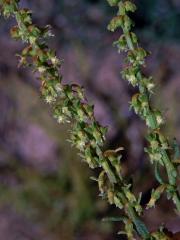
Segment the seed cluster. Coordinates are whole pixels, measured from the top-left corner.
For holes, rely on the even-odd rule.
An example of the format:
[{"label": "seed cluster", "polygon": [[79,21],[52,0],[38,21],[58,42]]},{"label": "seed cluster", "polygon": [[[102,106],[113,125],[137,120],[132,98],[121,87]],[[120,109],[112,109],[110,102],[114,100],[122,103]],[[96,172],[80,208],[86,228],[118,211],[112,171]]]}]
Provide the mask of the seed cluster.
[{"label": "seed cluster", "polygon": [[[121,219],[125,226],[125,231],[122,233],[127,235],[128,239],[134,239],[135,231],[143,239],[160,239],[164,240],[168,239],[162,229],[150,234],[146,226],[140,218],[143,212],[141,204],[141,193],[137,198],[132,192],[132,184],[128,182],[122,172],[121,157],[120,152],[122,148],[114,150],[104,150],[107,128],[102,126],[95,118],[94,113],[94,106],[89,104],[84,91],[83,87],[76,84],[63,84],[62,80],[62,76],[59,71],[62,63],[57,57],[55,51],[51,50],[46,43],[47,38],[51,37],[52,34],[49,26],[41,28],[32,23],[32,13],[27,9],[19,9],[18,0],[0,0],[0,5],[1,11],[5,17],[14,16],[18,24],[11,29],[11,34],[14,39],[23,41],[26,46],[19,56],[19,65],[32,68],[34,72],[38,72],[41,83],[41,93],[45,101],[52,107],[54,116],[58,123],[70,123],[72,128],[69,141],[78,149],[82,158],[92,169],[99,168],[99,177],[93,178],[98,184],[101,196],[109,202],[119,208],[124,210],[125,214]],[[135,111],[144,119],[151,130],[148,137],[151,146],[145,150],[151,155],[151,161],[166,167],[170,183],[166,184],[161,179],[157,165],[156,172],[161,184],[159,188],[153,191],[151,199],[147,207],[152,207],[160,197],[162,192],[167,191],[178,207],[178,200],[175,181],[177,174],[176,169],[170,160],[167,152],[169,145],[167,141],[161,134],[159,128],[163,123],[163,119],[160,112],[151,108],[150,103],[150,95],[154,86],[151,78],[147,78],[142,75],[140,67],[144,64],[147,55],[146,51],[138,47],[137,36],[129,31],[134,24],[127,14],[130,11],[136,11],[136,6],[130,1],[109,0],[110,5],[115,6],[119,5],[118,14],[111,22],[108,27],[111,31],[115,31],[119,27],[123,28],[124,34],[115,43],[118,47],[119,51],[126,51],[128,54],[127,60],[129,64],[123,72],[123,76],[134,86],[139,86],[140,92],[133,97],[131,104]]]},{"label": "seed cluster", "polygon": [[[151,103],[151,97],[153,93],[154,84],[152,77],[147,77],[142,73],[142,69],[145,65],[145,60],[148,55],[147,51],[140,47],[138,42],[137,37],[132,31],[133,23],[129,17],[127,13],[136,11],[136,5],[132,1],[112,0],[108,0],[110,6],[116,6],[118,9],[117,16],[113,18],[108,26],[108,29],[113,32],[120,27],[122,30],[122,34],[118,40],[114,42],[114,45],[117,46],[119,52],[126,52],[127,54],[126,62],[127,64],[126,68],[122,71],[122,75],[124,79],[128,81],[133,87],[136,87],[140,90],[132,98],[130,106],[135,112],[137,114],[145,121],[148,128],[148,132],[147,141],[149,142],[149,146],[145,150],[149,155],[151,162],[155,164],[156,168],[156,172],[155,176],[158,181],[162,186],[155,191],[161,195],[166,189],[168,199],[172,199],[175,204],[178,211],[180,211],[180,198],[177,189],[177,182],[178,172],[177,170],[178,164],[177,164],[171,160],[174,158],[175,153],[167,138],[163,136],[161,131],[161,127],[165,122],[164,118],[161,112],[153,107]],[[164,167],[167,173],[168,181],[169,182],[165,182],[160,175],[159,170],[160,166]],[[153,197],[156,195],[152,191],[152,198],[148,206],[154,206],[159,197]]]}]

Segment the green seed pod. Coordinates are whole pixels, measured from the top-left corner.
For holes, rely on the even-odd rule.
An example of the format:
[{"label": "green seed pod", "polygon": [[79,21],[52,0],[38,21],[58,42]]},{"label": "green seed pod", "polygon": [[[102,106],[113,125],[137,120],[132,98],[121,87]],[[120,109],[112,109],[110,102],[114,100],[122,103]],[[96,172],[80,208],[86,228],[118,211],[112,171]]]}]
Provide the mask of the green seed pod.
[{"label": "green seed pod", "polygon": [[133,107],[136,114],[140,112],[141,106],[141,104],[139,100],[139,95],[141,94],[138,93],[134,95],[133,96],[131,102],[131,107]]},{"label": "green seed pod", "polygon": [[125,223],[124,221],[125,225],[125,231],[128,239],[130,240],[134,240],[134,227],[132,222],[129,218]]},{"label": "green seed pod", "polygon": [[129,16],[125,15],[124,14],[123,23],[123,28],[124,32],[129,32],[130,31],[132,26],[134,25],[133,22]]},{"label": "green seed pod", "polygon": [[167,185],[167,189],[166,190],[167,194],[167,198],[170,199],[174,197],[175,196],[174,193],[176,192],[175,188],[171,185]]},{"label": "green seed pod", "polygon": [[160,231],[154,232],[151,234],[152,238],[150,239],[157,240],[169,240],[173,239],[169,237],[163,232],[163,229],[158,230]]},{"label": "green seed pod", "polygon": [[91,118],[94,116],[94,105],[90,105],[83,103],[85,104],[82,104],[84,109],[85,109],[86,114]]},{"label": "green seed pod", "polygon": [[124,5],[126,10],[126,11],[135,12],[137,8],[135,4],[130,1],[125,1]]},{"label": "green seed pod", "polygon": [[147,52],[142,48],[138,48],[134,51],[136,52],[134,53],[136,57],[136,62],[137,60],[138,64],[143,65],[144,64],[144,60],[147,55]]},{"label": "green seed pod", "polygon": [[22,9],[20,10],[21,18],[22,18],[24,23],[28,25],[28,24],[32,24],[32,17],[31,19],[32,12],[30,10],[26,9]]},{"label": "green seed pod", "polygon": [[126,39],[124,34],[122,35],[121,36],[118,40],[113,43],[113,46],[117,46],[119,54],[121,51],[127,51],[127,44]]},{"label": "green seed pod", "polygon": [[170,148],[169,145],[167,138],[162,135],[160,131],[161,130],[157,130],[155,131],[157,134],[157,136],[161,144],[162,149],[169,149]]},{"label": "green seed pod", "polygon": [[29,25],[27,29],[29,33],[30,37],[29,35],[29,41],[31,44],[35,44],[35,43],[40,36],[41,38],[41,32],[39,28],[32,24],[30,25]]},{"label": "green seed pod", "polygon": [[94,169],[97,165],[96,161],[93,155],[92,150],[89,146],[86,146],[86,148],[84,152],[85,156],[85,160],[88,164],[90,168]]},{"label": "green seed pod", "polygon": [[118,153],[113,150],[109,150],[104,152],[104,156],[108,158],[111,163],[111,164],[116,170],[117,175],[121,178],[121,173],[122,167],[120,161],[120,160],[122,156],[118,154]]},{"label": "green seed pod", "polygon": [[150,203],[148,203],[146,208],[148,209],[154,207],[155,207],[156,201],[160,199],[158,198],[160,198],[162,194],[165,190],[167,186],[164,184],[162,185],[160,185],[156,190],[152,190],[151,198],[149,202]]},{"label": "green seed pod", "polygon": [[147,126],[153,129],[157,129],[159,126],[157,122],[156,115],[155,117],[154,113],[150,112],[152,113],[148,113],[150,114],[146,117],[146,122]]},{"label": "green seed pod", "polygon": [[159,142],[156,140],[154,139],[150,141],[150,143],[152,150],[154,150],[158,149],[159,145]]},{"label": "green seed pod", "polygon": [[[72,91],[71,86],[67,85],[64,85],[64,91],[67,97],[71,100],[72,100],[74,96],[73,95]],[[78,101],[74,102],[76,101],[73,102],[76,108],[78,109],[80,105],[80,101]]]},{"label": "green seed pod", "polygon": [[143,209],[140,204],[136,203],[135,202],[134,207],[140,217],[141,213],[142,215]]},{"label": "green seed pod", "polygon": [[132,202],[132,204],[136,202],[136,199],[134,195],[130,192],[129,187],[128,185],[127,187],[123,187],[123,189],[127,198],[128,199],[131,204]]},{"label": "green seed pod", "polygon": [[99,176],[98,179],[98,183],[99,189],[102,195],[103,194],[104,194],[106,190],[107,186],[106,185],[106,175],[105,171],[102,171]]},{"label": "green seed pod", "polygon": [[77,114],[80,121],[83,121],[85,119],[85,115],[83,110],[81,108],[77,108]]},{"label": "green seed pod", "polygon": [[156,118],[156,120],[159,126],[160,125],[164,123],[164,120],[162,116],[161,112],[156,110],[155,112],[154,110],[154,114]]},{"label": "green seed pod", "polygon": [[103,143],[102,135],[101,134],[98,130],[94,130],[92,134],[93,134],[93,136],[95,139],[97,144],[102,145]]},{"label": "green seed pod", "polygon": [[139,69],[136,67],[131,66],[126,68],[124,68],[126,69],[122,71],[122,77],[128,81],[131,85],[135,87],[136,86],[138,85],[138,73]]},{"label": "green seed pod", "polygon": [[153,153],[152,156],[152,160],[154,161],[158,161],[156,162],[162,163],[160,164],[164,166],[162,159],[162,157],[161,153],[157,151],[158,152]]},{"label": "green seed pod", "polygon": [[137,44],[138,40],[136,34],[132,32],[131,31],[130,35],[133,43],[136,44]]},{"label": "green seed pod", "polygon": [[108,200],[110,204],[113,204],[114,202],[114,196],[115,194],[112,188],[110,188],[109,190],[108,188],[107,194]]},{"label": "green seed pod", "polygon": [[152,77],[148,77],[150,78],[145,78],[143,79],[143,83],[146,87],[149,92],[152,93],[153,93],[153,88],[154,90],[155,85],[152,80]]},{"label": "green seed pod", "polygon": [[122,27],[123,27],[123,16],[117,16],[115,17],[111,20],[111,21],[108,26],[108,30],[112,31],[113,33],[117,28]]},{"label": "green seed pod", "polygon": [[101,126],[100,128],[99,126],[100,133],[101,131],[102,139],[105,140],[106,134],[108,130],[107,127],[105,127]]},{"label": "green seed pod", "polygon": [[146,117],[149,111],[149,104],[148,97],[144,94],[140,94],[139,96],[139,100],[141,103],[141,112],[143,113],[144,117]]},{"label": "green seed pod", "polygon": [[18,5],[19,0],[9,1],[7,0],[1,3],[0,1],[1,4],[5,4],[3,6],[3,15],[8,18],[9,16],[10,18],[10,15],[14,13],[17,8],[17,3]]},{"label": "green seed pod", "polygon": [[125,15],[126,13],[126,11],[125,6],[123,2],[119,2],[118,6],[119,8],[118,15]]},{"label": "green seed pod", "polygon": [[114,203],[118,208],[123,209],[123,205],[121,201],[117,195],[115,195],[114,198]]},{"label": "green seed pod", "polygon": [[133,66],[133,67],[137,65],[136,62],[136,54],[135,56],[134,51],[130,50],[128,52],[127,58],[127,62],[131,63]]}]

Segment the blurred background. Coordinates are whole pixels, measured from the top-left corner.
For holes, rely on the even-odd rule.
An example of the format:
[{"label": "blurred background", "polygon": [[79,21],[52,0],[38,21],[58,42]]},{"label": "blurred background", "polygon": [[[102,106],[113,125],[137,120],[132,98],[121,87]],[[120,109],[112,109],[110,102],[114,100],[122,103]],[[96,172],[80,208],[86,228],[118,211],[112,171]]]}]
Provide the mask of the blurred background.
[{"label": "blurred background", "polygon": [[[82,163],[75,149],[71,148],[67,141],[69,133],[69,125],[59,126],[52,117],[50,108],[42,101],[39,92],[39,82],[28,69],[17,69],[17,59],[15,55],[24,47],[21,43],[10,40],[9,29],[14,23],[13,19],[6,21],[1,16],[0,23],[0,235],[0,239],[7,240],[95,240],[127,239],[116,234],[122,227],[120,223],[102,222],[102,218],[110,216],[121,216],[121,212],[106,204],[98,195],[97,185],[88,178],[93,175],[86,164]],[[132,96],[137,90],[132,88],[121,78],[120,74],[123,64],[123,56],[118,54],[116,49],[112,48],[112,42],[119,37],[120,31],[113,34],[107,31],[106,25],[115,13],[115,9],[109,7],[105,0],[31,0],[25,1],[21,0],[21,5],[33,10],[34,21],[41,26],[50,24],[56,37],[49,40],[49,45],[56,50],[59,57],[65,61],[62,70],[65,83],[77,82],[84,86],[90,102],[95,103],[95,113],[98,120],[102,125],[109,126],[107,141],[107,147],[114,148],[120,145],[125,147],[123,165],[128,175],[134,178],[134,193],[143,192],[142,204],[146,205],[150,196],[150,189],[158,185],[153,176],[153,168],[144,152],[146,129],[145,125],[129,108],[129,102]],[[157,86],[153,97],[154,104],[162,109],[168,123],[163,130],[172,140],[175,135],[180,144],[180,113],[179,109],[180,97],[180,29],[180,0],[137,0],[138,10],[132,17],[136,23],[135,30],[141,40],[141,44],[153,53],[148,59],[144,72],[153,76]],[[144,218],[151,230],[156,229],[160,224],[164,224],[170,230],[174,232],[180,230],[180,220],[173,210],[174,205],[163,197],[156,208],[145,212]]]}]

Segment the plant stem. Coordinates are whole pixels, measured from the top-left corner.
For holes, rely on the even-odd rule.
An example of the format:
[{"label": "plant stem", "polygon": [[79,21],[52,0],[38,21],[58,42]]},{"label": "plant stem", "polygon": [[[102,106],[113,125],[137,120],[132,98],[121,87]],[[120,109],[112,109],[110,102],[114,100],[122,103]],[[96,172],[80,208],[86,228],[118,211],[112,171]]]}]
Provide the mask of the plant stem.
[{"label": "plant stem", "polygon": [[134,50],[134,48],[135,50],[134,45],[131,39],[129,32],[125,31],[124,30],[125,39],[126,37],[127,44],[130,50]]},{"label": "plant stem", "polygon": [[[165,167],[168,178],[168,182],[171,187],[166,189],[168,194],[173,200],[176,195],[176,200],[174,202],[179,212],[179,205],[180,199],[179,194],[177,190],[177,182],[178,172],[176,167],[171,160],[171,157],[169,153],[170,146],[167,140],[160,131],[161,126],[164,121],[161,112],[153,107],[152,107],[150,99],[154,85],[151,78],[147,78],[147,77],[143,75],[141,68],[145,63],[145,57],[147,56],[147,52],[143,49],[139,47],[138,41],[136,35],[130,31],[133,25],[131,20],[128,15],[128,12],[133,12],[137,9],[134,3],[130,1],[117,0],[117,1],[112,0],[108,0],[111,6],[118,6],[119,9],[116,17],[113,18],[108,27],[110,31],[114,32],[117,28],[121,27],[123,31],[123,35],[115,43],[120,51],[126,51],[128,56],[127,57],[127,61],[130,65],[123,71],[124,78],[128,80],[134,87],[138,85],[139,93],[135,94],[132,98],[131,106],[132,106],[137,114],[144,120],[145,120],[148,127],[149,133],[148,137],[149,141],[149,146],[146,150],[149,154],[151,160],[155,163],[156,167],[155,170],[158,170],[157,165],[162,165]],[[158,181],[164,184],[163,180],[158,177]]]},{"label": "plant stem", "polygon": [[127,201],[125,196],[122,194],[121,193],[121,198],[122,198],[124,205],[125,203],[127,213],[129,217],[132,221],[134,224],[139,235],[140,237],[141,235],[142,239],[148,239],[150,238],[150,234],[146,226],[142,221],[134,210],[132,206],[129,205]]}]

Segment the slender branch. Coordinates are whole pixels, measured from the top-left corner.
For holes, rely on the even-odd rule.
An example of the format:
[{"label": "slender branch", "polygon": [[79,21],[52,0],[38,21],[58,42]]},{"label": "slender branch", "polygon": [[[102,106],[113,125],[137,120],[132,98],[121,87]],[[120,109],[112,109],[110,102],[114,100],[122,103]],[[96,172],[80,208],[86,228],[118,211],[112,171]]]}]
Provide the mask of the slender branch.
[{"label": "slender branch", "polygon": [[[177,181],[178,173],[177,169],[178,165],[174,164],[172,160],[174,152],[172,152],[172,147],[169,143],[166,137],[161,133],[161,127],[164,123],[164,119],[161,112],[153,107],[151,103],[151,96],[153,92],[154,84],[151,77],[146,77],[142,72],[142,68],[145,64],[145,59],[148,54],[144,49],[140,47],[138,42],[137,37],[132,31],[133,23],[128,14],[130,12],[134,12],[136,9],[136,5],[132,1],[118,0],[108,0],[111,6],[118,6],[118,11],[117,16],[113,18],[108,27],[110,31],[114,31],[120,27],[124,31],[119,40],[113,43],[118,47],[119,51],[123,51],[127,52],[127,58],[126,60],[128,64],[126,68],[122,73],[124,78],[133,86],[139,88],[139,92],[132,97],[131,106],[138,115],[145,121],[149,131],[147,139],[149,142],[149,147],[144,150],[148,153],[152,163],[155,163],[156,167],[159,165],[164,167],[166,171],[168,179],[168,183],[165,189],[169,198],[171,198],[175,204],[178,211],[180,211],[180,199],[179,194],[177,188]],[[156,178],[161,185],[165,184],[160,175],[161,174],[156,174]]]}]

